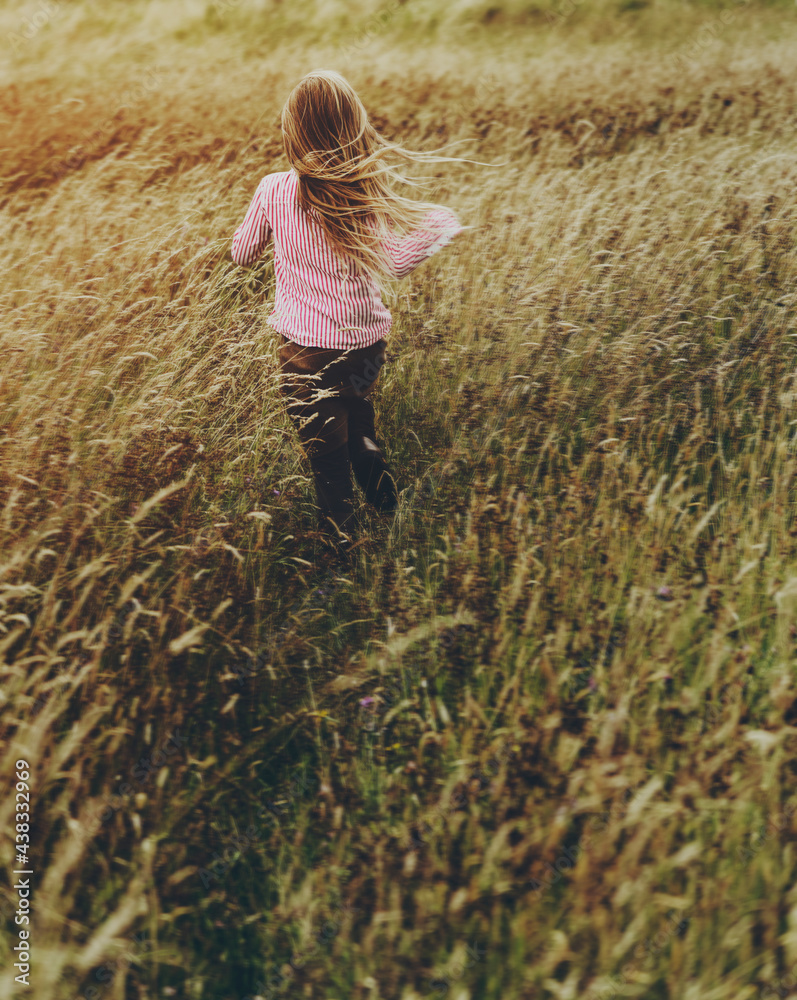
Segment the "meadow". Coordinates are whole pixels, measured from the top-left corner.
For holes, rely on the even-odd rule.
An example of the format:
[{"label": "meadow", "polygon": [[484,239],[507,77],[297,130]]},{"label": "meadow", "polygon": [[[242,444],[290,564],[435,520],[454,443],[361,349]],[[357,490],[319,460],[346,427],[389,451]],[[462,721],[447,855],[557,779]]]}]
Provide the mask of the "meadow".
[{"label": "meadow", "polygon": [[[389,0],[378,2],[206,0],[0,4],[2,132],[0,314],[0,727],[2,739],[0,996],[53,1000],[242,1000],[305,997],[311,1000],[614,1000],[750,1000],[797,995],[797,691],[797,381],[795,150],[797,7],[789,2],[649,0]],[[426,199],[449,205],[472,230],[400,283],[389,301],[395,319],[375,398],[379,431],[403,495],[392,520],[361,509],[361,540],[348,571],[329,564],[314,526],[313,485],[275,387],[276,340],[265,324],[275,285],[270,255],[243,270],[230,261],[230,241],[263,174],[285,169],[278,115],[291,86],[310,68],[335,68],[349,77],[385,136],[489,164],[438,163],[414,169]],[[30,867],[29,986],[15,981],[20,951],[18,868]]]}]

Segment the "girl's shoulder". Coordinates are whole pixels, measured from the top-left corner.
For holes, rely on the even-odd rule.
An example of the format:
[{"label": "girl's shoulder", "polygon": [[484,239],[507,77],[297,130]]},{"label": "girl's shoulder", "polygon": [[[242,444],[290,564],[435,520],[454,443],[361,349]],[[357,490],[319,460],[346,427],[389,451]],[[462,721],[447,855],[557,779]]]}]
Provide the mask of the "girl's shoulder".
[{"label": "girl's shoulder", "polygon": [[261,182],[265,194],[273,200],[295,200],[298,188],[298,176],[292,168],[290,170],[268,174],[263,177]]}]

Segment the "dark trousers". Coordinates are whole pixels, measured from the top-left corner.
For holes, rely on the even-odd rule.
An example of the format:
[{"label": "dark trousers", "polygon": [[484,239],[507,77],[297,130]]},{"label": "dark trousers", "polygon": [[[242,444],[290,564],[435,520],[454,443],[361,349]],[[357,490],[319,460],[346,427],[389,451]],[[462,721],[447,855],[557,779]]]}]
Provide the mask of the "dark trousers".
[{"label": "dark trousers", "polygon": [[375,441],[375,412],[370,396],[386,356],[386,341],[382,339],[367,347],[344,351],[299,345],[282,335],[279,349],[280,389],[286,398],[288,414],[296,427],[303,447],[311,465],[323,525],[327,526],[330,520],[341,531],[347,531],[353,523],[353,491],[350,461],[356,462],[366,438]]}]

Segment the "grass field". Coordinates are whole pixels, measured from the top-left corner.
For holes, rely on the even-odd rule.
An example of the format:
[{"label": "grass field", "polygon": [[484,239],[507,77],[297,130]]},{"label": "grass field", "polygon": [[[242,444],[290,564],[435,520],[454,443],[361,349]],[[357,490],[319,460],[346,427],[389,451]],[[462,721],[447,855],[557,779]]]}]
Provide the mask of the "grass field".
[{"label": "grass field", "polygon": [[[0,315],[0,723],[3,777],[0,995],[52,1000],[250,999],[449,1000],[742,1000],[797,995],[797,648],[797,359],[795,162],[797,5],[610,0],[343,3],[269,0],[83,2],[0,6],[3,45]],[[494,165],[438,164],[415,171],[472,231],[411,275],[390,302],[395,320],[376,396],[379,429],[403,495],[393,522],[361,510],[363,540],[350,573],[330,573],[320,556],[309,473],[275,389],[276,342],[264,325],[274,288],[270,256],[246,270],[230,262],[230,240],[263,173],[286,169],[277,116],[300,75],[321,66],[345,73],[386,135]],[[30,773],[31,988],[14,982],[18,940],[15,772]]]}]

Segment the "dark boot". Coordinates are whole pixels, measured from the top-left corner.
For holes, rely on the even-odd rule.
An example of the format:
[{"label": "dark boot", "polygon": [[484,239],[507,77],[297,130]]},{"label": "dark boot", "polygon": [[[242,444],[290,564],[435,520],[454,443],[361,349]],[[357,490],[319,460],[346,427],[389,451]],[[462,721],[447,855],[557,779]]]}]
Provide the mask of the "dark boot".
[{"label": "dark boot", "polygon": [[355,478],[365,494],[367,502],[383,513],[394,511],[398,504],[397,487],[383,454],[371,437],[367,436],[349,440],[349,451]]},{"label": "dark boot", "polygon": [[396,509],[398,501],[396,484],[382,452],[376,444],[375,419],[375,412],[373,404],[369,396],[355,396],[348,401],[348,426],[349,452],[355,477],[368,502],[380,512],[389,512]]},{"label": "dark boot", "polygon": [[331,532],[334,537],[348,536],[355,526],[352,486],[348,445],[345,444],[324,455],[311,458],[310,463],[313,474],[319,509],[319,522],[322,530]]}]

